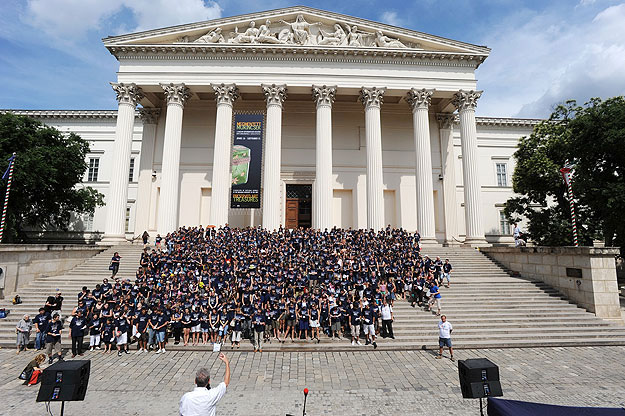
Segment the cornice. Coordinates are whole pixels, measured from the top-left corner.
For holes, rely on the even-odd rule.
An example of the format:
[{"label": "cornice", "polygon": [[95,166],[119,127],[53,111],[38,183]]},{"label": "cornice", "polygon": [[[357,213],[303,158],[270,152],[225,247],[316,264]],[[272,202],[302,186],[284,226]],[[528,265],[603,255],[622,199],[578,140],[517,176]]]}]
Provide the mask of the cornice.
[{"label": "cornice", "polygon": [[307,46],[257,45],[225,45],[203,46],[195,44],[177,44],[173,45],[144,45],[112,46],[106,48],[120,61],[126,59],[159,60],[239,60],[282,61],[340,62],[386,64],[462,67],[478,68],[481,63],[486,59],[487,55],[481,54],[446,52],[433,52],[418,50],[394,50],[375,48],[359,48]]},{"label": "cornice", "polygon": [[487,47],[454,40],[425,33],[352,16],[304,6],[289,7],[269,10],[199,22],[161,28],[153,30],[103,38],[102,40],[106,47],[117,45],[143,38],[177,33],[185,31],[197,30],[247,21],[264,19],[271,16],[299,13],[308,13],[332,20],[347,21],[352,24],[375,27],[405,36],[419,37],[424,40],[452,47],[463,48],[472,50],[476,53],[485,55],[484,59],[490,53],[490,49]]},{"label": "cornice", "polygon": [[484,117],[476,117],[476,122],[478,125],[491,126],[506,126],[529,127],[533,127],[546,120],[540,119],[526,119],[522,118]]},{"label": "cornice", "polygon": [[[0,109],[0,113],[12,113],[18,115],[23,115],[37,118],[60,119],[117,119],[117,110],[32,110],[10,109]],[[476,116],[476,124],[486,126],[506,126],[529,127],[533,127],[546,120],[540,119],[508,118],[502,117],[490,117]],[[140,118],[138,109],[135,113],[135,117]],[[455,125],[459,122],[456,114]]]},{"label": "cornice", "polygon": [[[117,110],[18,110],[7,109],[5,110],[0,110],[0,112],[8,112],[17,115],[29,116],[34,118],[53,119],[117,119]],[[139,114],[137,110],[134,117],[138,118]]]}]

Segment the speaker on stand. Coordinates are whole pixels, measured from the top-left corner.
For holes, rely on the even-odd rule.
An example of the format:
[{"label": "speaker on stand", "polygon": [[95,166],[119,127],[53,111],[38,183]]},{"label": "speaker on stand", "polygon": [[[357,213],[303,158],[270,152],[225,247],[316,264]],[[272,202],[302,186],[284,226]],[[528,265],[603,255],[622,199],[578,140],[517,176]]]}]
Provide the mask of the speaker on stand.
[{"label": "speaker on stand", "polygon": [[36,401],[39,402],[61,402],[61,416],[63,416],[65,401],[80,401],[84,400],[88,385],[90,373],[90,360],[75,360],[71,361],[60,361],[44,369],[41,376],[41,384]]},{"label": "speaker on stand", "polygon": [[489,397],[498,397],[503,396],[499,376],[498,366],[485,358],[473,359],[459,360],[458,365],[459,379],[463,398],[480,398],[480,415],[484,416],[482,398]]}]

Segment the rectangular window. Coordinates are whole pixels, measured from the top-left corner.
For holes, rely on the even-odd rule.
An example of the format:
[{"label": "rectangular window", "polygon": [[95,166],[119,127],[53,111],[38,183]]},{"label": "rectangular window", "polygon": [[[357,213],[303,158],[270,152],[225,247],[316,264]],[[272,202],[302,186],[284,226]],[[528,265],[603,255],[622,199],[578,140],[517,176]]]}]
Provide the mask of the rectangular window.
[{"label": "rectangular window", "polygon": [[510,233],[510,225],[506,216],[505,215],[504,211],[499,211],[499,213],[500,231],[502,235],[509,235]]},{"label": "rectangular window", "polygon": [[84,225],[84,230],[89,232],[93,231],[93,226],[94,216],[93,214],[89,214],[85,216],[83,221]]},{"label": "rectangular window", "polygon": [[129,227],[131,212],[131,207],[129,206],[128,205],[126,209],[125,222],[125,232],[127,232],[129,231]]},{"label": "rectangular window", "polygon": [[135,157],[130,159],[129,176],[129,182],[133,182],[134,172]]},{"label": "rectangular window", "polygon": [[496,163],[497,186],[502,187],[506,187],[508,186],[507,181],[507,164],[505,163]]},{"label": "rectangular window", "polygon": [[99,162],[99,158],[90,158],[89,161],[87,182],[97,182],[98,180]]}]

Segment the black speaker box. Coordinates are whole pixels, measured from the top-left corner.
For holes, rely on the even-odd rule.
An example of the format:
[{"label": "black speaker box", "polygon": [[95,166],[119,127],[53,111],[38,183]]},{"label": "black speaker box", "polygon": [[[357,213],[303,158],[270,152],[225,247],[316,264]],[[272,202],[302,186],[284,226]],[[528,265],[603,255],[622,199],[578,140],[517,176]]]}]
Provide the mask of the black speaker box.
[{"label": "black speaker box", "polygon": [[90,360],[74,360],[72,361],[60,361],[44,369],[41,378],[41,385],[36,402],[59,401],[83,401],[87,390],[90,373]]},{"label": "black speaker box", "polygon": [[493,363],[489,360],[484,358],[476,359],[460,360],[458,363],[459,379],[463,398],[471,398],[498,397],[503,395],[499,378],[498,366]]}]

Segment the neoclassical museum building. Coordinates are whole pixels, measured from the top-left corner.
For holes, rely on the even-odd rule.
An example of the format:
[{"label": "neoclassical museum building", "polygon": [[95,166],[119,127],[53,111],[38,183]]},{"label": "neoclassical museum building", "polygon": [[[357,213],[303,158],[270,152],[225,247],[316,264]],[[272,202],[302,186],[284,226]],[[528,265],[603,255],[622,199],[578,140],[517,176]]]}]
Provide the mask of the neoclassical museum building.
[{"label": "neoclassical museum building", "polygon": [[423,243],[480,245],[513,241],[502,208],[512,193],[513,154],[520,136],[528,135],[539,120],[475,117],[480,95],[474,72],[490,54],[488,48],[322,10],[298,6],[105,38],[104,45],[120,63],[116,81],[111,83],[118,102],[117,111],[12,111],[34,117],[63,131],[73,131],[91,144],[84,183],[104,193],[106,205],[97,209],[94,216],[77,218],[72,226],[77,235],[114,244],[147,232],[164,235],[180,226],[260,226],[270,229],[304,227],[323,229],[332,227],[382,229],[388,225],[420,232]]}]

